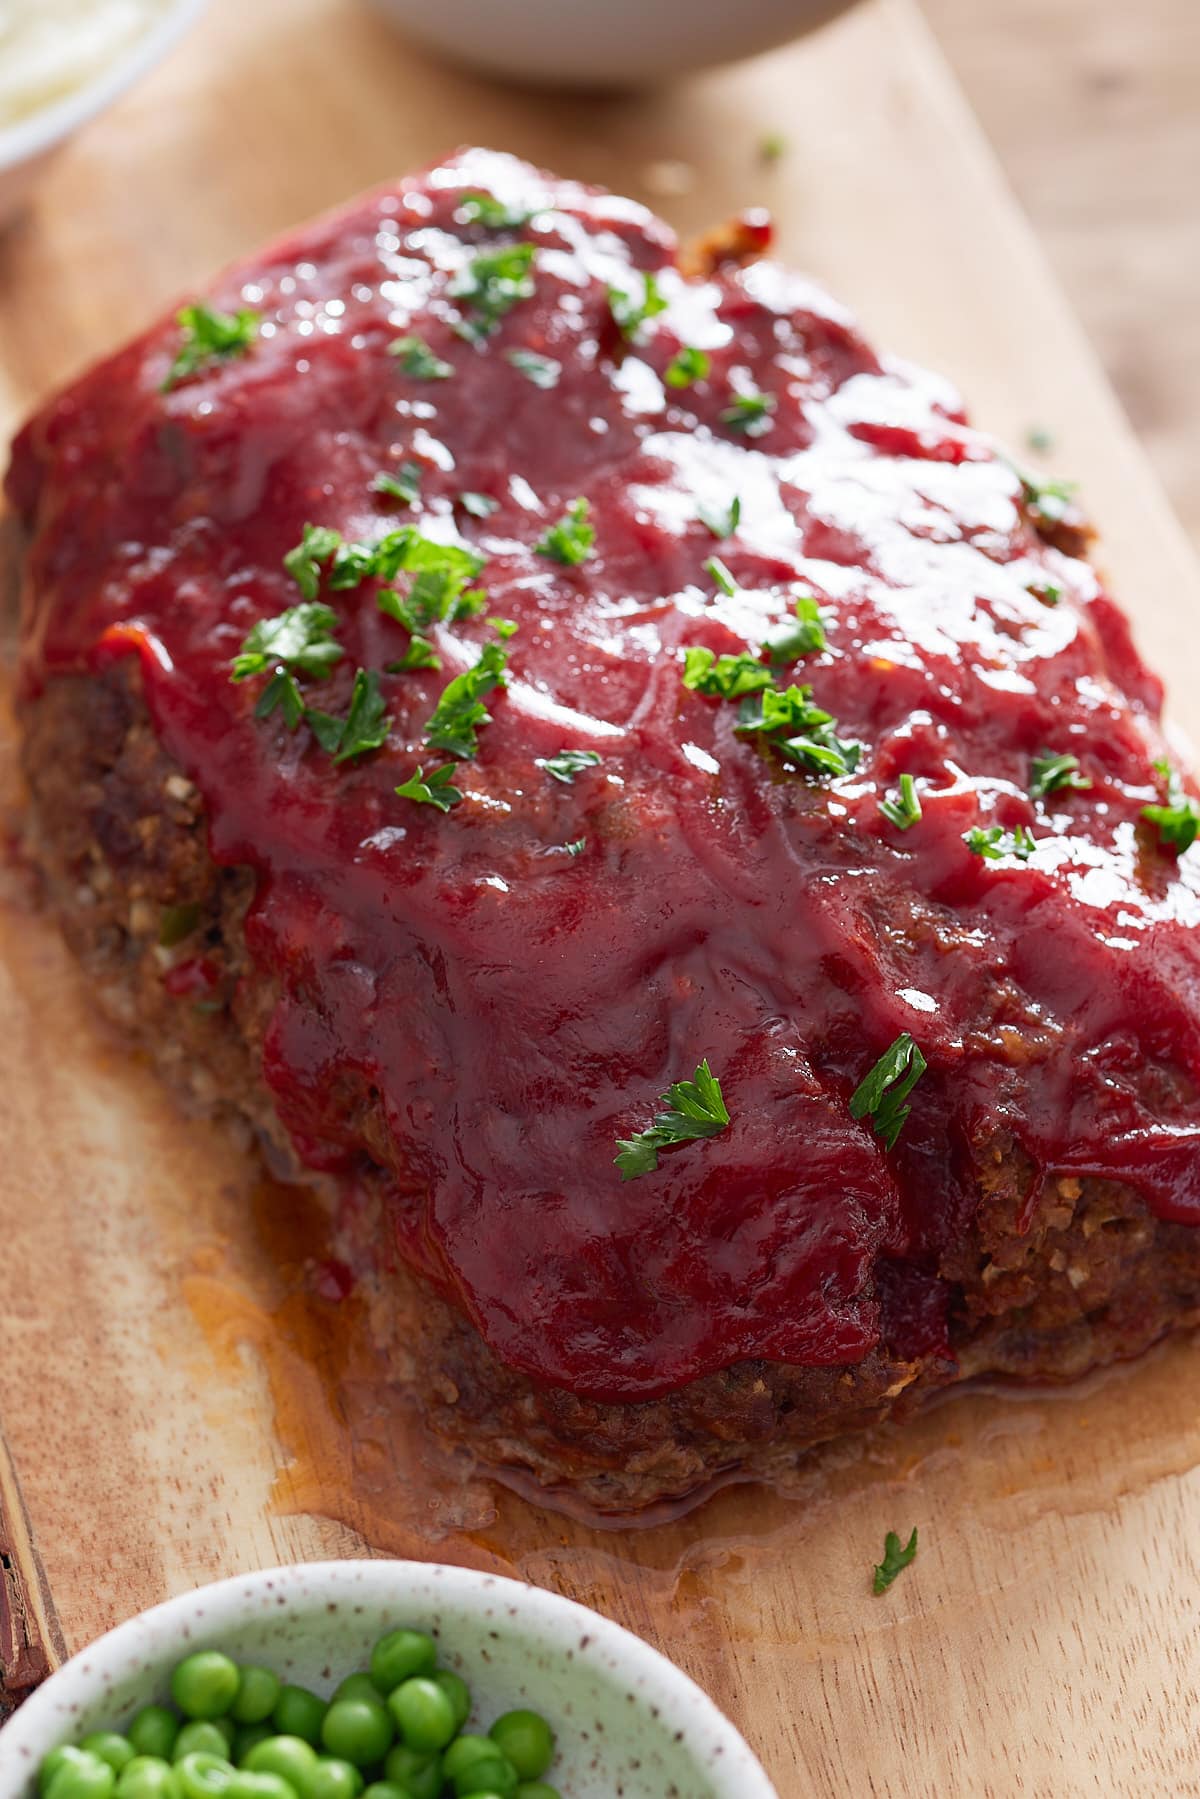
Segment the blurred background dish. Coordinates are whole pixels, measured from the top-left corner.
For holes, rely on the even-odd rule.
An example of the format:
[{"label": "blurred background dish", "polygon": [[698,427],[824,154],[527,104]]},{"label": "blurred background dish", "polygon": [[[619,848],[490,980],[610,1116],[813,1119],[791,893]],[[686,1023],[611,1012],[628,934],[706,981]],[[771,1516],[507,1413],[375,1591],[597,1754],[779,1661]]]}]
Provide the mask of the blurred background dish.
[{"label": "blurred background dish", "polygon": [[0,226],[6,222],[25,199],[46,161],[82,125],[109,105],[164,57],[202,11],[207,0],[15,0],[0,9]]},{"label": "blurred background dish", "polygon": [[436,0],[371,0],[412,39],[466,66],[519,81],[594,89],[645,85],[721,62],[746,58],[784,43],[846,10],[853,0],[721,0],[541,0]]}]

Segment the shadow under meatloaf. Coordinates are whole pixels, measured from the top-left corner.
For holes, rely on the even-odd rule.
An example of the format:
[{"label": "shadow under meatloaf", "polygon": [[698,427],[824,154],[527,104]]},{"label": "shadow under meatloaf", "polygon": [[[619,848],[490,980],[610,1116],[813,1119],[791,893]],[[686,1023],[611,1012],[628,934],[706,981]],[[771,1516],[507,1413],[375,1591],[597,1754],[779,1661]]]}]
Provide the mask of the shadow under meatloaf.
[{"label": "shadow under meatloaf", "polygon": [[[1200,1320],[1200,1232],[1156,1219],[1130,1188],[1099,1180],[1049,1175],[1031,1219],[1024,1218],[1030,1172],[1019,1150],[996,1140],[977,1159],[978,1210],[968,1231],[940,1263],[939,1276],[951,1285],[950,1342],[955,1355],[902,1359],[884,1343],[852,1366],[806,1367],[751,1360],[692,1381],[660,1399],[620,1405],[592,1401],[503,1365],[457,1307],[423,1292],[432,1422],[496,1465],[550,1487],[565,1486],[596,1510],[626,1513],[703,1486],[729,1472],[768,1477],[793,1465],[798,1452],[907,1408],[933,1389],[985,1374],[1055,1382],[1141,1351],[1163,1334]],[[150,724],[133,662],[125,661],[100,674],[58,677],[23,708],[25,774],[30,787],[29,844],[47,883],[47,898],[107,1014],[142,1043],[188,1102],[247,1121],[285,1166],[295,1162],[261,1073],[261,1044],[278,993],[247,955],[242,927],[255,885],[250,868],[219,868],[210,857],[199,791],[167,755]],[[387,1129],[363,1104],[359,1135],[386,1174]],[[356,1223],[368,1254],[384,1226],[377,1210]]]}]

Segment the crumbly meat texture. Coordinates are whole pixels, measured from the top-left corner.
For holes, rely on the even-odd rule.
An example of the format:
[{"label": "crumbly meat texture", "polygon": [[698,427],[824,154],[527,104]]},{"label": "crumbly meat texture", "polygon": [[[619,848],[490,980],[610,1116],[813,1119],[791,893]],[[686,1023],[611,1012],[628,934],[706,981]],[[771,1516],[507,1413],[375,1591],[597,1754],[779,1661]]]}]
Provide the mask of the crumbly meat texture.
[{"label": "crumbly meat texture", "polygon": [[[998,1374],[1036,1381],[1066,1381],[1095,1366],[1136,1355],[1165,1333],[1200,1320],[1200,1232],[1156,1219],[1130,1189],[1109,1182],[1050,1175],[1030,1221],[1022,1216],[1030,1169],[1010,1143],[996,1140],[978,1156],[979,1206],[973,1224],[938,1269],[952,1286],[950,1338],[954,1360],[937,1353],[904,1360],[885,1343],[854,1365],[814,1368],[751,1360],[693,1381],[659,1400],[623,1405],[597,1403],[504,1366],[461,1312],[431,1293],[423,1296],[433,1423],[500,1469],[546,1489],[566,1488],[598,1511],[631,1513],[733,1474],[769,1476],[785,1472],[805,1449],[910,1408],[926,1393],[967,1378]],[[249,868],[218,868],[208,853],[205,814],[196,788],[168,758],[150,725],[133,664],[125,661],[100,676],[60,677],[24,708],[24,765],[31,795],[27,844],[45,878],[48,901],[107,1014],[145,1045],[186,1101],[248,1122],[285,1164],[291,1155],[260,1073],[262,1037],[278,994],[247,957],[243,930],[255,880]],[[366,1259],[379,1221],[369,1213],[357,1220]]]}]

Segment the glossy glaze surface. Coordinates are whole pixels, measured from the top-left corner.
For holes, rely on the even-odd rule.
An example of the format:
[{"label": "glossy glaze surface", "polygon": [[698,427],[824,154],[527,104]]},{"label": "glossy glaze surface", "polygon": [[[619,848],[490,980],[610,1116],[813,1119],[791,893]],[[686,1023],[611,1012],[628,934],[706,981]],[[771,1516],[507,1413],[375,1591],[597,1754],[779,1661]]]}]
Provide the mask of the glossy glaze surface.
[{"label": "glossy glaze surface", "polygon": [[[885,1332],[896,1350],[937,1347],[943,1294],[927,1280],[975,1212],[977,1166],[1014,1140],[1034,1172],[1092,1173],[1132,1183],[1163,1217],[1200,1222],[1196,855],[1165,852],[1139,815],[1160,793],[1159,691],[1089,567],[1039,538],[1018,477],[972,429],[945,384],[874,353],[823,294],[767,263],[685,283],[667,230],[631,203],[546,181],[508,159],[477,152],[298,234],[216,285],[217,305],[256,307],[267,322],[250,352],[161,394],[179,331],[168,321],[50,405],[19,440],[9,490],[35,530],[27,597],[25,683],[137,653],[155,726],[207,799],[215,857],[259,871],[249,948],[282,991],[267,1037],[263,1073],[301,1154],[315,1166],[353,1168],[364,1153],[364,1119],[382,1113],[401,1250],[464,1304],[499,1356],[539,1377],[610,1399],[645,1397],[749,1355],[816,1364],[855,1361]],[[227,679],[249,627],[300,598],[281,561],[310,520],[363,540],[404,523],[482,551],[489,612],[514,620],[507,690],[492,693],[476,760],[456,765],[464,800],[445,816],[393,793],[430,754],[420,737],[441,688],[492,636],[482,618],[434,631],[443,669],[382,676],[393,725],[384,750],[337,767],[307,732],[253,716],[260,684]],[[737,707],[682,687],[683,646],[750,652],[789,615],[797,584],[822,602],[829,645],[778,677],[805,682],[863,752],[853,775],[813,779],[736,733]],[[650,1125],[661,1092],[708,1058],[733,1119],[722,1135],[663,1154],[656,1173],[621,1182],[615,1140]],[[535,285],[480,347],[456,336],[452,278],[478,251],[515,238],[536,244]],[[849,1094],[900,1031],[911,1032],[930,1063],[895,1151],[848,1114]],[[347,654],[313,702],[344,711],[354,670],[400,657],[407,633],[379,612],[374,581],[329,598]],[[590,500],[596,552],[578,569],[552,563],[533,547],[577,495]],[[655,269],[669,308],[627,344],[612,321],[608,287],[636,288]],[[1029,828],[1038,846],[1027,861],[973,856],[963,834],[990,825]],[[1072,752],[1092,786],[1029,799],[1032,757]],[[463,225],[464,190],[538,209],[519,231]],[[387,345],[414,331],[455,369],[450,380],[412,380]],[[409,511],[371,491],[374,474],[408,460],[422,465],[421,502]],[[740,390],[774,397],[766,430],[749,437],[720,418]],[[879,810],[903,772],[916,777],[923,817],[902,833]],[[707,378],[683,390],[661,379],[682,343],[708,351]],[[566,786],[540,766],[564,748],[595,750],[602,761]],[[506,358],[516,348],[556,359],[557,385],[539,388]],[[742,520],[720,544],[697,516],[738,496]],[[725,595],[703,565],[717,551],[739,588]],[[466,491],[500,503],[484,521],[456,503]]]}]

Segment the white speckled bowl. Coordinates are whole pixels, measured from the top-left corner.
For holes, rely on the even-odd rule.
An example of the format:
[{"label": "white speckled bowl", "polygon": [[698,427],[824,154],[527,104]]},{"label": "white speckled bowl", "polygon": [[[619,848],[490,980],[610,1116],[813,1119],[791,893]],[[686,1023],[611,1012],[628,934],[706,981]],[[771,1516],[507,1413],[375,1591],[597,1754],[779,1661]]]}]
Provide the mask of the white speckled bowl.
[{"label": "white speckled bowl", "polygon": [[570,1799],[778,1799],[774,1789],[740,1735],[693,1682],[648,1645],[598,1614],[540,1588],[454,1566],[382,1559],[299,1565],[237,1577],[182,1595],[132,1618],[71,1659],[34,1694],[0,1732],[0,1799],[30,1799],[37,1763],[52,1747],[103,1726],[124,1724],[141,1704],[166,1697],[170,1669],[185,1653],[210,1646],[272,1667],[284,1678],[326,1693],[348,1672],[365,1665],[372,1645],[384,1631],[402,1624],[427,1629],[437,1637],[443,1663],[461,1672],[477,1700],[469,1729],[486,1728],[501,1711],[526,1704],[545,1714],[558,1732],[559,1754],[547,1777]]},{"label": "white speckled bowl", "polygon": [[0,227],[19,209],[54,153],[84,124],[116,100],[143,75],[150,71],[198,19],[208,0],[173,0],[163,15],[121,57],[100,71],[92,80],[8,127],[0,128]]}]

